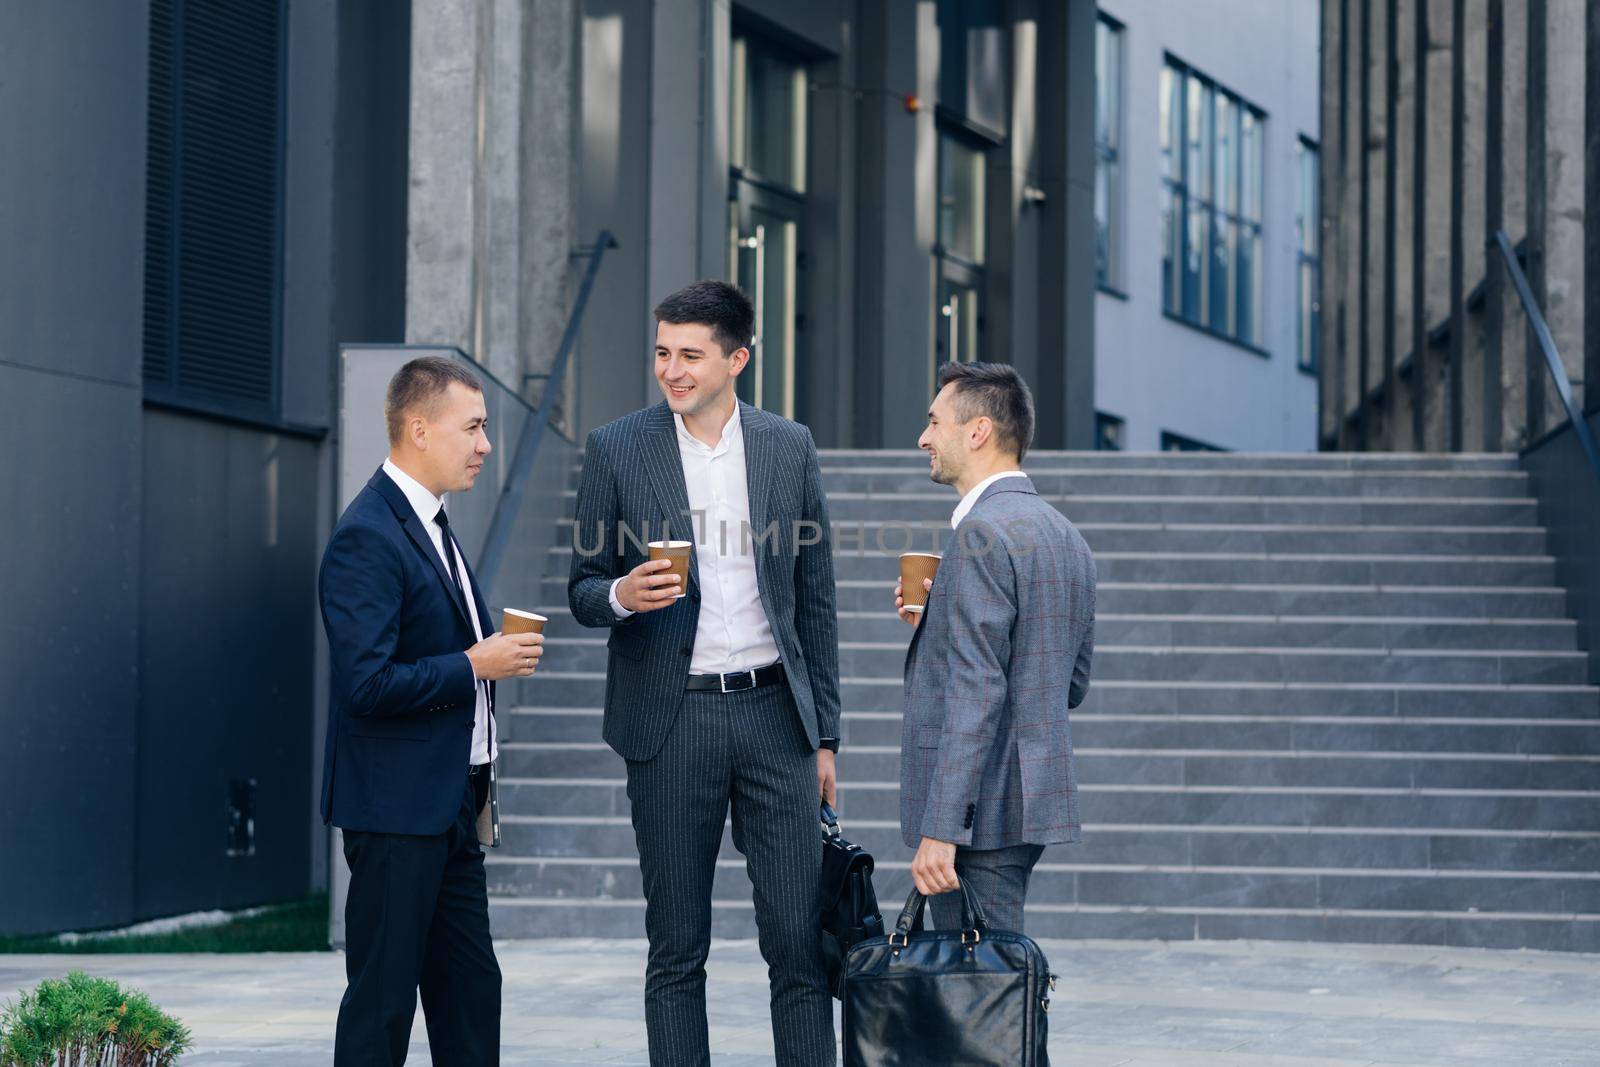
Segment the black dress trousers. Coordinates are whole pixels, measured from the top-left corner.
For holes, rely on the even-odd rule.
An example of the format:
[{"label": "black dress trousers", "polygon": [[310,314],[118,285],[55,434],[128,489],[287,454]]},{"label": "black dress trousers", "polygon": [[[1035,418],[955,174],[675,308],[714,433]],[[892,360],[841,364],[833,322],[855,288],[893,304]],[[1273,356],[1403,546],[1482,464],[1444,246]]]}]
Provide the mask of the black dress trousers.
[{"label": "black dress trousers", "polygon": [[345,912],[348,987],[339,1011],[335,1050],[336,1067],[403,1065],[407,1056],[419,987],[433,1063],[443,1065],[493,1065],[499,1062],[501,977],[490,934],[483,852],[476,837],[476,816],[487,790],[487,773],[470,780],[463,771],[463,800],[452,825],[442,834],[421,836],[345,831],[343,849],[351,874]]}]

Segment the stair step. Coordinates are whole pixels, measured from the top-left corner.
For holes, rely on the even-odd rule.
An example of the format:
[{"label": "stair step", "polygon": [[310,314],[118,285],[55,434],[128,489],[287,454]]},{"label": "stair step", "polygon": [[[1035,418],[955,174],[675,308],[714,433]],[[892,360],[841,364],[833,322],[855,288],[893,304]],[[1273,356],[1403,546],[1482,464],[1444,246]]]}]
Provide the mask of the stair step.
[{"label": "stair step", "polygon": [[[1385,498],[1290,496],[1230,496],[1190,497],[1154,495],[1069,493],[1042,497],[1079,526],[1110,523],[1345,524],[1373,524],[1435,527],[1461,525],[1532,527],[1539,525],[1536,497],[1459,498],[1449,497]],[[892,515],[919,520],[948,521],[958,499],[952,490],[937,486],[932,492],[875,493],[848,491],[827,492],[828,515],[833,522],[854,522]]]},{"label": "stair step", "polygon": [[[1046,861],[1033,868],[1029,897],[1058,904],[1336,908],[1428,909],[1600,913],[1600,873],[1539,871],[1160,866],[1156,865],[1106,865]],[[562,898],[577,901],[643,898],[639,865],[633,858],[569,860],[522,857],[503,860],[491,857],[487,864],[489,891],[492,897]],[[749,899],[750,883],[743,858],[719,859],[713,886],[713,899],[728,901]],[[904,859],[877,863],[873,881],[881,903],[903,899],[911,889],[910,866]]]},{"label": "stair step", "polygon": [[[1093,666],[1094,682],[1130,681],[1335,682],[1348,680],[1492,684],[1581,684],[1587,676],[1587,655],[1579,650],[1425,649],[1196,646],[1172,647],[1111,644],[1096,642]],[[899,642],[841,642],[839,650],[840,686],[901,685],[909,630]],[[548,679],[558,673],[604,673],[609,655],[604,639],[597,637],[555,637],[547,640],[540,672]]]},{"label": "stair step", "polygon": [[[1209,615],[1418,616],[1447,616],[1460,620],[1497,619],[1549,619],[1566,623],[1566,590],[1555,586],[1428,586],[1357,584],[1237,584],[1190,582],[1121,582],[1101,580],[1097,586],[1097,613],[1162,614],[1201,612]],[[836,581],[837,610],[847,613],[886,613],[894,582],[880,578]],[[532,609],[556,619],[568,613],[566,569],[540,580],[545,606]]]},{"label": "stair step", "polygon": [[[1126,938],[1171,940],[1263,938],[1309,941],[1402,943],[1489,948],[1521,948],[1586,952],[1600,951],[1600,917],[1556,912],[1515,912],[1503,913],[1338,909],[1151,907],[1120,905],[1059,905],[1030,902],[1027,909],[1027,933],[1036,938]],[[505,897],[490,900],[490,918],[497,937],[590,936],[640,938],[644,936],[644,903],[636,899],[599,902],[541,898]],[[755,938],[753,905],[745,899],[712,902],[712,935],[718,938]]]},{"label": "stair step", "polygon": [[[1079,788],[1083,823],[1168,823],[1191,826],[1217,822],[1301,828],[1362,825],[1399,827],[1415,825],[1469,828],[1574,831],[1600,826],[1600,792],[1592,790],[1369,787],[1286,785],[1208,785],[1089,783]],[[621,818],[625,829],[608,848],[571,843],[554,851],[541,847],[538,855],[623,854],[634,845],[624,817],[629,809],[623,779],[542,779],[509,777],[501,779],[501,804],[507,819],[525,812],[556,813],[582,819]],[[841,777],[840,804],[854,818],[891,822],[898,818],[898,784],[868,782]],[[514,824],[507,828],[507,836],[531,845],[540,835],[522,834]]]},{"label": "stair step", "polygon": [[[1124,452],[1053,450],[1029,450],[1028,468],[1078,467],[1106,470],[1170,470],[1191,473],[1208,470],[1264,470],[1385,472],[1402,471],[1521,471],[1519,460],[1513,453],[1409,453],[1349,452],[1345,453],[1169,452]],[[919,471],[929,463],[927,453],[911,447],[900,449],[819,449],[819,461],[824,470],[867,467],[913,467]]]},{"label": "stair step", "polygon": [[[1359,716],[1261,715],[1209,715],[1085,713],[1074,711],[1070,725],[1074,743],[1081,748],[1213,748],[1300,751],[1363,750],[1382,751],[1600,754],[1600,720],[1573,719]],[[513,708],[503,727],[507,740],[535,742],[596,742],[601,736],[601,709],[553,708]],[[842,742],[847,751],[858,745],[899,745],[903,729],[899,712],[845,712],[841,715]]]},{"label": "stair step", "polygon": [[[1038,493],[1047,496],[1126,494],[1201,497],[1230,496],[1339,496],[1368,498],[1465,497],[1483,498],[1528,497],[1528,475],[1521,470],[1363,471],[1275,469],[1201,470],[1111,470],[1082,466],[1029,466],[1026,471]],[[925,493],[931,487],[926,458],[920,466],[825,466],[822,470],[824,492]]]},{"label": "stair step", "polygon": [[[1221,823],[1194,825],[1150,823],[1092,823],[1085,826],[1081,842],[1053,848],[1047,855],[1100,865],[1167,865],[1368,868],[1424,868],[1447,871],[1478,869],[1585,872],[1600,871],[1600,830],[1551,831],[1413,826],[1294,826]],[[524,837],[538,844],[537,851],[521,852],[507,847],[496,853],[499,857],[553,858],[571,862],[636,862],[625,799],[621,816],[506,815],[507,822],[525,826]],[[897,819],[867,820],[851,807],[841,814],[846,835],[885,862],[908,860],[912,853],[902,842]],[[726,834],[721,849],[724,860],[739,856]]]},{"label": "stair step", "polygon": [[[1292,582],[1325,585],[1523,585],[1548,586],[1554,583],[1554,557],[1534,554],[1303,553],[1236,552],[1095,551],[1097,580],[1120,582]],[[896,539],[885,551],[870,543],[859,550],[836,548],[833,561],[837,579],[857,581],[866,580],[885,581],[890,589],[898,576],[898,554],[903,551],[930,551],[938,547],[925,530],[920,538]],[[568,544],[551,549],[548,575],[567,575],[573,550]]]},{"label": "stair step", "polygon": [[[1136,748],[1102,749],[1076,745],[1076,768],[1081,786],[1153,784],[1201,786],[1335,786],[1413,789],[1445,788],[1458,789],[1600,790],[1600,755],[1351,751],[1308,751]],[[548,778],[620,778],[625,774],[622,759],[601,741],[576,742],[506,742],[500,746],[500,766],[504,782]],[[898,776],[901,749],[899,744],[878,746],[848,745],[838,756],[840,782],[893,782]]]},{"label": "stair step", "polygon": [[[1600,710],[1600,688],[1574,684],[1540,684],[1348,682],[1189,681],[1185,682],[1095,679],[1081,708],[1083,712],[1178,712],[1187,713],[1271,711],[1291,703],[1307,714],[1328,714],[1492,716],[1504,714],[1511,699],[1518,714],[1539,717],[1594,717]],[[591,707],[604,703],[604,671],[578,672],[542,668],[529,682],[530,700],[544,707]],[[842,706],[856,711],[899,711],[903,697],[898,679],[844,680],[841,685]]]}]

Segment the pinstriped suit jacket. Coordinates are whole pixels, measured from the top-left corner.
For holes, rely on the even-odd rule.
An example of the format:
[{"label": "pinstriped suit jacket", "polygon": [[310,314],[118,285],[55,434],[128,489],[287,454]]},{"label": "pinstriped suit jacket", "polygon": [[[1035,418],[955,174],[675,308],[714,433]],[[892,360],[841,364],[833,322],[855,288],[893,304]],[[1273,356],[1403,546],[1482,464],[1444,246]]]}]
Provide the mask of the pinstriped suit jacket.
[{"label": "pinstriped suit jacket", "polygon": [[[697,559],[691,559],[687,597],[670,607],[617,620],[608,600],[611,583],[648,558],[647,541],[665,539],[696,540],[674,420],[666,401],[600,426],[588,436],[577,502],[573,557],[568,589],[571,611],[583,626],[610,628],[603,739],[627,760],[648,760],[659,751],[679,713],[697,630],[700,599]],[[815,444],[807,427],[739,402],[758,589],[807,736],[814,748],[820,737],[839,737],[838,652],[834,577],[827,515]],[[759,540],[774,523],[777,531],[769,541]]]},{"label": "pinstriped suit jacket", "polygon": [[901,776],[901,819],[904,841],[913,848],[926,836],[976,849],[1077,841],[1080,829],[1068,712],[1087,696],[1093,645],[1095,566],[1090,550],[1075,527],[1039,495],[1028,478],[1006,478],[989,485],[956,530],[943,555],[922,620],[908,650],[905,673]]}]

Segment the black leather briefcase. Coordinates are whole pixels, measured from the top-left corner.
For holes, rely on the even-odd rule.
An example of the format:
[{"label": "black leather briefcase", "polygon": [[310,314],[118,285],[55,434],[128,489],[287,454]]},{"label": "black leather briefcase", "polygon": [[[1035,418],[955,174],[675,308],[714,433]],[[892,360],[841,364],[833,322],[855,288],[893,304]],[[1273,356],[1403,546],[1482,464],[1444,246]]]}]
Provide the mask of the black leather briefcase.
[{"label": "black leather briefcase", "polygon": [[844,957],[850,947],[859,942],[883,934],[883,922],[871,877],[874,869],[874,858],[858,845],[843,838],[836,815],[830,805],[823,803],[820,808],[824,834],[821,888],[821,915],[823,956],[830,990],[836,998],[840,996]]},{"label": "black leather briefcase", "polygon": [[949,1064],[964,1067],[1047,1067],[1047,1016],[1054,980],[1043,953],[1032,940],[1020,934],[989,929],[979,904],[963,883],[963,930],[923,932],[922,919],[925,897],[913,890],[891,933],[856,944],[846,955],[843,997],[843,1067],[930,1067]]}]

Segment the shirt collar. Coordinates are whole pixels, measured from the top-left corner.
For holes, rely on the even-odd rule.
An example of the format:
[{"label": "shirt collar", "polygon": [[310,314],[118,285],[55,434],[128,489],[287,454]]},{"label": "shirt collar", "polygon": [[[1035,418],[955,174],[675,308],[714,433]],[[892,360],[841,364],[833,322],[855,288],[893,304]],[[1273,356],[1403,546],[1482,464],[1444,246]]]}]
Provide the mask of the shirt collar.
[{"label": "shirt collar", "polygon": [[963,521],[984,491],[991,485],[1000,480],[1009,477],[1025,477],[1024,471],[1016,470],[995,473],[986,478],[966,493],[953,512],[951,523],[952,528],[956,528]]},{"label": "shirt collar", "polygon": [[432,524],[439,510],[445,506],[444,497],[435,497],[432,493],[399,467],[390,459],[385,459],[382,469],[402,491],[426,527]]},{"label": "shirt collar", "polygon": [[674,411],[673,417],[679,439],[695,448],[710,453],[713,457],[721,454],[743,439],[739,405],[736,401],[732,415],[723,428],[718,444],[714,447],[708,446],[687,429],[682,416]]}]

